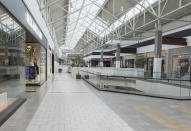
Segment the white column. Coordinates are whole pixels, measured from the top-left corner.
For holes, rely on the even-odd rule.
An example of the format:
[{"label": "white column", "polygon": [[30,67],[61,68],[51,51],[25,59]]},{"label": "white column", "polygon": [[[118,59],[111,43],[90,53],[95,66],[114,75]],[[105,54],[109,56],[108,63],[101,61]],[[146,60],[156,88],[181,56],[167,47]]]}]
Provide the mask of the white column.
[{"label": "white column", "polygon": [[162,62],[162,58],[154,58],[153,71],[153,78],[159,78],[157,79],[161,78],[161,72]]},{"label": "white column", "polygon": [[100,65],[100,67],[103,67],[103,58],[104,52],[103,54],[103,50],[102,48],[101,52]]},{"label": "white column", "polygon": [[116,55],[116,68],[120,68],[120,43],[117,44]]},{"label": "white column", "polygon": [[155,55],[153,67],[153,78],[159,78],[157,79],[161,78],[161,74],[162,62],[161,54],[162,48],[162,29],[161,24],[159,19],[156,24],[156,28],[155,41]]}]

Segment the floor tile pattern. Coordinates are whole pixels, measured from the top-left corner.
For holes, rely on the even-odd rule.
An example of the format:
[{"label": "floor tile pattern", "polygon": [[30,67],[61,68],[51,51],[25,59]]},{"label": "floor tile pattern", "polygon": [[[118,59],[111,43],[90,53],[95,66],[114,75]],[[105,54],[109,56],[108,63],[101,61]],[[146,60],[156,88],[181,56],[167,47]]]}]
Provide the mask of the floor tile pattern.
[{"label": "floor tile pattern", "polygon": [[26,131],[133,131],[133,129],[117,115],[106,105],[93,93],[85,86],[79,81],[77,81],[66,74],[68,76],[59,77],[53,84],[52,88],[50,88],[42,103],[33,118]]},{"label": "floor tile pattern", "polygon": [[131,130],[140,131],[175,131],[179,130],[184,131],[190,131],[191,125],[191,101],[181,101],[148,97],[135,95],[116,93],[99,91],[82,80],[73,79],[70,74],[63,73],[61,74],[55,74],[55,77],[53,81],[50,80],[45,84],[37,89],[36,92],[27,92],[28,99],[7,121],[7,122],[0,127],[0,131],[73,131],[120,131],[127,131]]}]

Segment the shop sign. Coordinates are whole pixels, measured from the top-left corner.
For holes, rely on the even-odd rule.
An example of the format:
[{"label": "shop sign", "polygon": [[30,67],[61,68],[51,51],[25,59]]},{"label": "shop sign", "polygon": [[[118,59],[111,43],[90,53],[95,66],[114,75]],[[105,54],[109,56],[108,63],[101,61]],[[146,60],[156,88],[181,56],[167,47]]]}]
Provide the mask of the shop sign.
[{"label": "shop sign", "polygon": [[42,38],[42,32],[41,32],[32,18],[29,14],[30,13],[26,12],[25,15],[27,23],[28,23],[33,30],[38,36],[41,40]]}]

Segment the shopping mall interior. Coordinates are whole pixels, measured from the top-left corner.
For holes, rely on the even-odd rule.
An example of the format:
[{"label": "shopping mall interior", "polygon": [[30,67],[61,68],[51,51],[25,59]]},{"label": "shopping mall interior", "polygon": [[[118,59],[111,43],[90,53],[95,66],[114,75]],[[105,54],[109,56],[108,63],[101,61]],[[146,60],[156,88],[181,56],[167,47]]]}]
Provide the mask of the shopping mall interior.
[{"label": "shopping mall interior", "polygon": [[191,0],[0,0],[0,131],[191,131]]}]

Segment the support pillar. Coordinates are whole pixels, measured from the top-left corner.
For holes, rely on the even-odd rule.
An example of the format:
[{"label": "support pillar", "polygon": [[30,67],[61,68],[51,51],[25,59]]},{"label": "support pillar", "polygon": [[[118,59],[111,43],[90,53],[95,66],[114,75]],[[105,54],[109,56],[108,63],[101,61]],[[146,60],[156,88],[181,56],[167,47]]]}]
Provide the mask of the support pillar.
[{"label": "support pillar", "polygon": [[120,43],[117,44],[116,55],[116,68],[120,68]]},{"label": "support pillar", "polygon": [[100,65],[100,67],[103,67],[103,58],[104,52],[103,54],[103,50],[102,48],[101,52]]},{"label": "support pillar", "polygon": [[90,60],[89,67],[92,67],[92,60]]},{"label": "support pillar", "polygon": [[88,67],[91,67],[91,61],[88,62]]},{"label": "support pillar", "polygon": [[153,78],[161,78],[161,74],[162,62],[161,54],[162,48],[162,29],[161,25],[160,20],[158,20],[155,26],[156,26],[155,42],[155,56],[153,66]]}]

